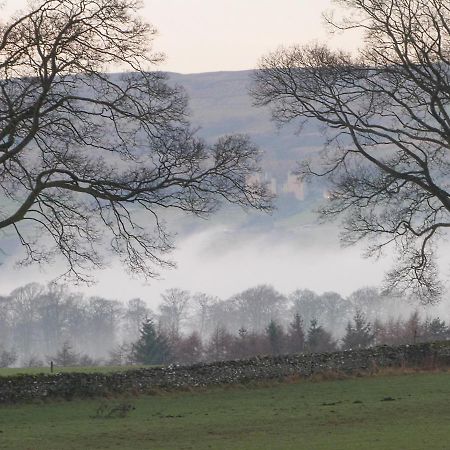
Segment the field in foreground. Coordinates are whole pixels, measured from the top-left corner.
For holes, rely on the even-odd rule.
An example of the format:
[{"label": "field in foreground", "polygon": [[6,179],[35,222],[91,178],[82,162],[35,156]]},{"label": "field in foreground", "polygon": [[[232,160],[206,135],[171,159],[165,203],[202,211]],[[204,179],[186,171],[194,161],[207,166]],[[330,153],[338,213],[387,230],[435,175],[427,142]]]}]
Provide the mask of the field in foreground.
[{"label": "field in foreground", "polygon": [[[216,388],[200,392],[176,392],[136,398],[101,400],[87,400],[8,406],[0,407],[0,449],[43,449],[131,449],[171,450],[194,449],[235,450],[292,449],[298,450],[335,449],[449,450],[450,446],[450,372],[392,375],[329,381],[305,381],[267,386]],[[104,417],[113,406],[131,404],[135,407],[124,417]]]}]

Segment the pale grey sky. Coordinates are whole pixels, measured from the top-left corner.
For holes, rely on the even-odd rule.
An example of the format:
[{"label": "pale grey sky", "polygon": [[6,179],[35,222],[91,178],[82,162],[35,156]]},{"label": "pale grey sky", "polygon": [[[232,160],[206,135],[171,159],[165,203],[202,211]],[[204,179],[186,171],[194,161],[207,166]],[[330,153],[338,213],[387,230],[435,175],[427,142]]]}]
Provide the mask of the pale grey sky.
[{"label": "pale grey sky", "polygon": [[329,35],[321,15],[324,11],[335,7],[330,0],[168,0],[145,0],[145,16],[158,28],[160,35],[155,45],[167,54],[166,68],[171,71],[190,72],[249,69],[254,67],[261,56],[283,44],[305,43],[315,40],[354,49],[357,44],[353,36]]},{"label": "pale grey sky", "polygon": [[[343,47],[354,50],[358,45],[358,39],[350,35],[329,35],[321,15],[324,11],[337,8],[330,0],[143,0],[144,8],[142,12],[146,20],[158,29],[159,35],[155,42],[156,49],[165,53],[168,60],[160,67],[164,70],[186,73],[213,71],[250,69],[255,67],[259,58],[268,51],[276,49],[280,44],[287,45],[314,41],[327,42],[334,46]],[[26,5],[26,0],[6,0],[6,5],[3,11],[6,15]]]}]

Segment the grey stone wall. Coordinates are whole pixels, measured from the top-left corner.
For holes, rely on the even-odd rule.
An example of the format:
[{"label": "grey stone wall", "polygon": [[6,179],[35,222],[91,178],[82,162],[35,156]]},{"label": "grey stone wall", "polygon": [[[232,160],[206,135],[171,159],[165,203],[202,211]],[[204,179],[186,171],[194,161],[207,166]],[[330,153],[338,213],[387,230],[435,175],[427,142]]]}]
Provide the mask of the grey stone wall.
[{"label": "grey stone wall", "polygon": [[220,362],[187,366],[169,366],[161,368],[138,369],[129,371],[105,374],[99,373],[69,373],[29,375],[20,375],[0,378],[0,403],[11,403],[36,399],[57,398],[67,399],[96,397],[130,392],[137,393],[148,393],[155,389],[180,389],[188,387],[200,387],[216,385],[243,383],[255,381],[282,379],[291,376],[309,377],[314,374],[330,372],[342,372],[348,374],[371,371],[379,368],[409,366],[416,367],[450,367],[450,341],[446,342],[427,343],[394,347],[382,346],[359,350],[353,350],[331,353],[289,355],[273,357],[265,356],[242,360]]}]

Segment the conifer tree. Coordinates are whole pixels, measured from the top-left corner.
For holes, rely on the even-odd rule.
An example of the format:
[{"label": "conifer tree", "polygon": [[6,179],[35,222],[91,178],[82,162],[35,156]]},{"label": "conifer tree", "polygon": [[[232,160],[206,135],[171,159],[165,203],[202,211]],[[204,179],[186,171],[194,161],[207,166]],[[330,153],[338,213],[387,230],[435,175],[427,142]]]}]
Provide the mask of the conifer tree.
[{"label": "conifer tree", "polygon": [[140,333],[140,338],[132,346],[133,359],[137,362],[143,364],[161,364],[169,362],[171,357],[171,349],[165,336],[157,331],[152,319],[147,319],[143,324]]},{"label": "conifer tree", "polygon": [[292,322],[289,324],[288,339],[289,352],[296,353],[300,353],[304,351],[305,347],[305,334],[303,328],[303,321],[299,313],[296,313]]},{"label": "conifer tree", "polygon": [[425,329],[426,340],[431,341],[446,340],[450,338],[450,330],[445,321],[441,320],[438,316],[437,318],[427,320],[424,327]]},{"label": "conifer tree", "polygon": [[64,367],[68,367],[75,366],[79,365],[79,361],[80,355],[74,351],[72,345],[67,341],[65,341],[60,349],[57,353],[52,359],[56,366]]},{"label": "conifer tree", "polygon": [[329,352],[335,350],[336,346],[334,342],[330,333],[321,326],[319,325],[317,320],[313,319],[308,330],[307,337],[307,350],[314,353],[317,352]]},{"label": "conifer tree", "polygon": [[271,320],[266,330],[266,334],[269,342],[270,350],[271,354],[274,355],[281,354],[283,350],[284,333],[282,328],[275,320]]},{"label": "conifer tree", "polygon": [[359,310],[357,310],[354,316],[353,320],[353,324],[349,321],[346,328],[346,333],[343,339],[343,349],[352,349],[367,348],[373,343],[374,339],[374,335],[371,324],[367,321],[363,313]]}]

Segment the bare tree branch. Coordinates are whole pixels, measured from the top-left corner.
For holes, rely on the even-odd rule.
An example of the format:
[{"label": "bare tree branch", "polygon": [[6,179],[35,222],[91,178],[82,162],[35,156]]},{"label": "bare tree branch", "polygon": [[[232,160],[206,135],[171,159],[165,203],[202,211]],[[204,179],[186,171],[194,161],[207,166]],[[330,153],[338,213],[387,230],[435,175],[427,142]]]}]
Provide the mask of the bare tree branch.
[{"label": "bare tree branch", "polygon": [[365,34],[365,46],[357,57],[319,45],[284,48],[263,58],[255,75],[253,94],[257,106],[270,105],[275,119],[282,123],[309,118],[325,124],[329,134],[324,159],[317,164],[305,162],[298,173],[305,178],[312,175],[327,176],[331,182],[330,200],[321,210],[322,217],[343,217],[343,238],[345,243],[355,243],[362,239],[370,239],[369,254],[378,254],[387,244],[395,243],[399,254],[398,265],[388,274],[388,285],[410,289],[426,303],[439,299],[442,290],[434,257],[438,237],[444,235],[450,226],[450,45],[450,3],[445,0],[336,0],[351,13],[341,22],[328,21],[341,30],[362,29]]},{"label": "bare tree branch", "polygon": [[[173,247],[159,216],[163,208],[174,208],[201,216],[214,212],[223,201],[262,210],[270,210],[270,197],[264,186],[247,183],[251,174],[259,170],[259,151],[245,135],[227,136],[210,145],[197,137],[189,126],[186,96],[181,88],[170,86],[165,75],[153,70],[162,57],[151,50],[151,42],[157,31],[139,18],[139,2],[132,0],[49,0],[32,3],[27,12],[0,25],[0,191],[3,205],[0,215],[0,229],[12,227],[26,251],[26,262],[45,261],[62,254],[67,262],[67,274],[86,281],[92,267],[100,267],[104,260],[104,244],[119,255],[130,271],[153,277],[157,265],[170,265],[163,255]],[[53,245],[40,250],[35,236],[51,238]],[[123,74],[107,74],[112,67],[119,67]]]}]

